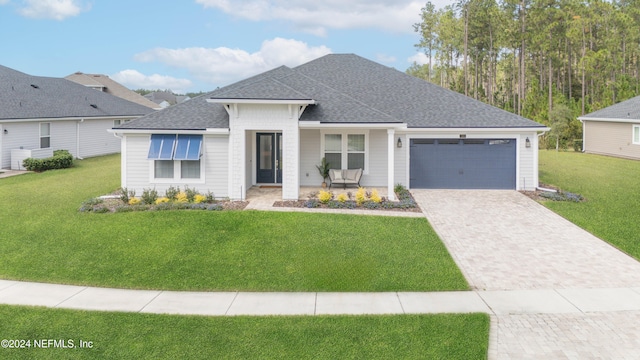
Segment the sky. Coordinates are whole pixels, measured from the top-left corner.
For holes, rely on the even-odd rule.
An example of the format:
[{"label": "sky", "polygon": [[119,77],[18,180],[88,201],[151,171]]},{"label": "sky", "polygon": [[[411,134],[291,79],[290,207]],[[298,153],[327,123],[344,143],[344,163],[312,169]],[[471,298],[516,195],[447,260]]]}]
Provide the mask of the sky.
[{"label": "sky", "polygon": [[[413,30],[413,24],[420,21],[420,10],[426,2],[410,0],[178,0],[164,1],[138,0],[0,0],[0,64],[31,75],[55,77],[63,77],[76,72],[104,74],[132,89],[169,89],[177,93],[210,91],[282,65],[293,67],[330,53],[353,53],[404,72],[413,62],[424,63],[426,57],[415,48],[420,36]],[[431,0],[438,8],[448,5],[452,0]]]}]

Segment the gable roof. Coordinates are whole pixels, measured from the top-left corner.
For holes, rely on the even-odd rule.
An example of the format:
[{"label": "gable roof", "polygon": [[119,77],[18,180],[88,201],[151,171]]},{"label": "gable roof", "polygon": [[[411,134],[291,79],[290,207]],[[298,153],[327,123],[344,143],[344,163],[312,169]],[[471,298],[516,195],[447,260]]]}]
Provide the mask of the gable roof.
[{"label": "gable roof", "polygon": [[640,96],[635,97],[588,114],[578,117],[579,120],[596,120],[605,121],[628,122],[638,122],[640,119]]},{"label": "gable roof", "polygon": [[9,119],[70,118],[110,117],[125,116],[140,116],[154,112],[150,108],[98,91],[62,78],[32,76],[0,65],[0,121]]},{"label": "gable roof", "polygon": [[109,76],[100,74],[87,74],[80,72],[76,72],[65,77],[65,79],[93,88],[99,89],[107,93],[118,97],[156,110],[159,109],[158,104],[131,90],[110,78]]},{"label": "gable roof", "polygon": [[121,128],[140,129],[188,129],[229,128],[228,115],[221,103],[206,103],[207,99],[262,99],[315,100],[317,105],[308,106],[299,121],[314,121],[322,123],[404,123],[413,128],[506,128],[533,127],[546,128],[543,125],[385,66],[352,54],[330,54],[294,68],[283,66],[203,95],[188,102],[122,125]]}]

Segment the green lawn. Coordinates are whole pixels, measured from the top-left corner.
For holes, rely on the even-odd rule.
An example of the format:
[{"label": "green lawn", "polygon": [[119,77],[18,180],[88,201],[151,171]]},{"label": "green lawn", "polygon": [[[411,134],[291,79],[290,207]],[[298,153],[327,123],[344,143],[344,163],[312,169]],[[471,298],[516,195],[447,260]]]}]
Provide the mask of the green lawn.
[{"label": "green lawn", "polygon": [[[7,306],[0,306],[0,339],[32,339],[31,348],[17,349],[0,348],[0,359],[91,359],[98,358],[121,359],[381,359],[486,359],[489,330],[489,316],[485,314],[455,314],[376,316],[270,317],[204,317],[92,312]],[[72,341],[75,348],[34,348],[34,339],[48,339]],[[80,348],[80,340],[92,343],[92,348]]]},{"label": "green lawn", "polygon": [[582,203],[556,202],[546,201],[545,205],[574,223],[640,260],[640,209],[640,161],[630,160],[573,152],[540,151],[540,182],[558,186],[563,190],[578,193],[584,196],[588,201]]},{"label": "green lawn", "polygon": [[77,161],[74,168],[0,179],[0,216],[3,220],[0,247],[0,278],[124,288],[180,290],[303,291],[424,291],[469,289],[467,283],[438,238],[425,219],[369,216],[243,211],[212,212],[192,210],[104,214],[80,213],[76,210],[84,200],[113,191],[119,186],[119,155]]}]

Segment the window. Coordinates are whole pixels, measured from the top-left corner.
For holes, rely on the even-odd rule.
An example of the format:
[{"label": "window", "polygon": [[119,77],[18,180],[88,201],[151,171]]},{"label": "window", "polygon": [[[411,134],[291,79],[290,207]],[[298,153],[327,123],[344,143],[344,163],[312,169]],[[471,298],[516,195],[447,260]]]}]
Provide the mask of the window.
[{"label": "window", "polygon": [[345,133],[341,134],[323,134],[323,154],[332,169],[357,169],[359,168],[366,169],[367,157],[366,151],[367,149],[367,134],[359,133]]},{"label": "window", "polygon": [[40,123],[40,148],[50,148],[50,123]]},{"label": "window", "polygon": [[125,120],[122,120],[118,119],[113,121],[113,126],[116,127],[117,127],[130,121],[129,119]]},{"label": "window", "polygon": [[148,159],[153,161],[153,179],[201,179],[201,163],[200,159],[203,139],[202,135],[198,135],[152,134],[149,147],[148,155]]},{"label": "window", "polygon": [[325,147],[324,156],[327,163],[329,163],[330,167],[336,169],[342,169],[342,136],[339,134],[325,134]]},{"label": "window", "polygon": [[640,145],[640,125],[633,125],[633,144]]}]

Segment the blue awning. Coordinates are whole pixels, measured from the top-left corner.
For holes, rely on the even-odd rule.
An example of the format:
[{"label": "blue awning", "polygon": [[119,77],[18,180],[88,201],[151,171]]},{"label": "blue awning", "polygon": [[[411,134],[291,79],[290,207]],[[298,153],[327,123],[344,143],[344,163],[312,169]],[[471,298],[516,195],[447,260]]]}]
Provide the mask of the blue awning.
[{"label": "blue awning", "polygon": [[177,141],[177,145],[175,151],[174,160],[199,160],[200,156],[201,149],[202,143],[202,135],[178,135]]},{"label": "blue awning", "polygon": [[155,160],[172,160],[174,151],[174,146],[176,138],[176,135],[160,134],[151,134],[151,140],[148,155],[148,159]]}]

